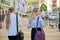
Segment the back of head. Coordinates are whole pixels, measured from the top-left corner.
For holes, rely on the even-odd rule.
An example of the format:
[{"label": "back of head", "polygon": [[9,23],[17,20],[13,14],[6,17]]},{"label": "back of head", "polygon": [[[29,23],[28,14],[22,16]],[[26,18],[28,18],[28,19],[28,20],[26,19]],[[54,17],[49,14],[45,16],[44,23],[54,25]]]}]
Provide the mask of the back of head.
[{"label": "back of head", "polygon": [[9,10],[9,12],[13,12],[15,10],[14,7],[10,7]]}]

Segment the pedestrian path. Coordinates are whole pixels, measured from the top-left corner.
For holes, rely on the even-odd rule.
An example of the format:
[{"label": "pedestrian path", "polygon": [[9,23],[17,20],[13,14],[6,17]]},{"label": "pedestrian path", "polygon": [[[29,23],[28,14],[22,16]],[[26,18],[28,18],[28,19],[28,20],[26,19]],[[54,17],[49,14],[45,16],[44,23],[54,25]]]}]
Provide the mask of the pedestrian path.
[{"label": "pedestrian path", "polygon": [[2,29],[0,29],[0,40],[8,40],[7,36],[6,35],[6,29],[4,28]]},{"label": "pedestrian path", "polygon": [[60,33],[57,28],[55,29],[46,28],[45,30],[46,34],[46,40],[60,40]]},{"label": "pedestrian path", "polygon": [[[60,40],[60,31],[59,33],[58,28],[54,27],[56,28],[52,28],[48,26],[46,26],[45,30],[44,28],[46,36],[46,40]],[[31,36],[30,37],[31,34],[31,29],[27,29],[27,27],[26,26],[28,21],[27,20],[29,19],[26,18],[24,18],[22,19],[23,23],[22,21],[23,25],[21,28],[22,32],[23,30],[24,36],[24,40],[31,40],[31,37],[30,39]],[[6,35],[6,29],[4,28],[2,29],[0,29],[0,40],[8,40],[7,36]]]},{"label": "pedestrian path", "polygon": [[[60,40],[60,32],[57,30],[59,29],[55,27],[53,28],[47,25],[45,29],[44,28],[46,36],[46,40]],[[30,37],[31,33],[31,29],[27,29],[26,26],[27,21],[28,23],[27,19],[25,18],[27,20],[23,20],[24,23],[25,21],[24,26],[23,28],[22,26],[22,31],[23,31],[25,35],[23,36],[25,36],[25,40],[32,40],[30,39],[31,35]]]}]

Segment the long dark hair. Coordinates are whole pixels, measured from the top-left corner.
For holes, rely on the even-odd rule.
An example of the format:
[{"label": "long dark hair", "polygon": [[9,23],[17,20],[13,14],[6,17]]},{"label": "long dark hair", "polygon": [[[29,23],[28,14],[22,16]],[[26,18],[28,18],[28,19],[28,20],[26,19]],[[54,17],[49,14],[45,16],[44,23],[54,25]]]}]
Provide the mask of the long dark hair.
[{"label": "long dark hair", "polygon": [[6,29],[9,29],[10,19],[10,13],[12,13],[15,9],[12,7],[11,6],[8,10],[8,12],[6,16]]}]

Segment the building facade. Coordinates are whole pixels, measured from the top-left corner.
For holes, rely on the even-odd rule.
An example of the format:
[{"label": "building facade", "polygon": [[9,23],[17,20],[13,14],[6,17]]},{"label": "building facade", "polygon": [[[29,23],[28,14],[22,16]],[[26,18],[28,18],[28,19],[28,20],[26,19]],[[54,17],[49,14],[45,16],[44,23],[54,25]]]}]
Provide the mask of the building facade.
[{"label": "building facade", "polygon": [[57,0],[57,7],[60,7],[60,0]]},{"label": "building facade", "polygon": [[15,1],[17,0],[9,0],[10,2],[10,7],[12,7],[16,8],[17,4],[17,1],[19,0]]},{"label": "building facade", "polygon": [[5,8],[9,7],[10,3],[8,0],[0,0],[0,7],[7,7]]},{"label": "building facade", "polygon": [[19,0],[0,0],[0,9],[1,7],[0,11],[2,11],[2,7],[4,10],[3,9],[4,13],[7,9],[8,10],[9,7],[14,7],[16,10],[18,6],[17,7],[18,3],[17,1]]},{"label": "building facade", "polygon": [[0,0],[0,13],[4,12],[5,14],[5,11],[9,8],[10,4],[11,3],[7,0]]},{"label": "building facade", "polygon": [[47,6],[47,10],[49,11],[53,11],[54,8],[59,7],[60,7],[60,0],[38,0],[40,1],[39,4],[40,5],[45,2],[45,3]]},{"label": "building facade", "polygon": [[16,6],[18,2],[17,1],[19,0],[0,0],[0,6],[3,6],[4,8],[7,7],[7,8],[11,6],[13,7],[17,7]]}]

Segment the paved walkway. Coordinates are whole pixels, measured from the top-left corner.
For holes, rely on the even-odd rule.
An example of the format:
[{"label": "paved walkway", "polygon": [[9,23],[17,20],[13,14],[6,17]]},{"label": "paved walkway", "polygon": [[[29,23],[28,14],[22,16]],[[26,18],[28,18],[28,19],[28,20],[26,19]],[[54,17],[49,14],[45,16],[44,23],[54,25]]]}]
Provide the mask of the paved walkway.
[{"label": "paved walkway", "polygon": [[[48,26],[46,26],[45,30],[44,28],[46,36],[46,40],[60,40],[60,31],[59,33],[58,28],[54,27],[56,28],[52,28]],[[23,31],[24,35],[24,40],[32,40],[30,39],[31,35],[30,37],[31,32],[30,34],[31,30],[32,29],[27,29],[26,24],[27,26],[27,22],[28,22],[26,18],[24,18],[22,19],[23,23],[23,27],[22,25],[21,30]],[[6,32],[7,32],[5,28],[1,29],[0,30],[0,40],[8,40],[7,35],[6,37]]]}]

